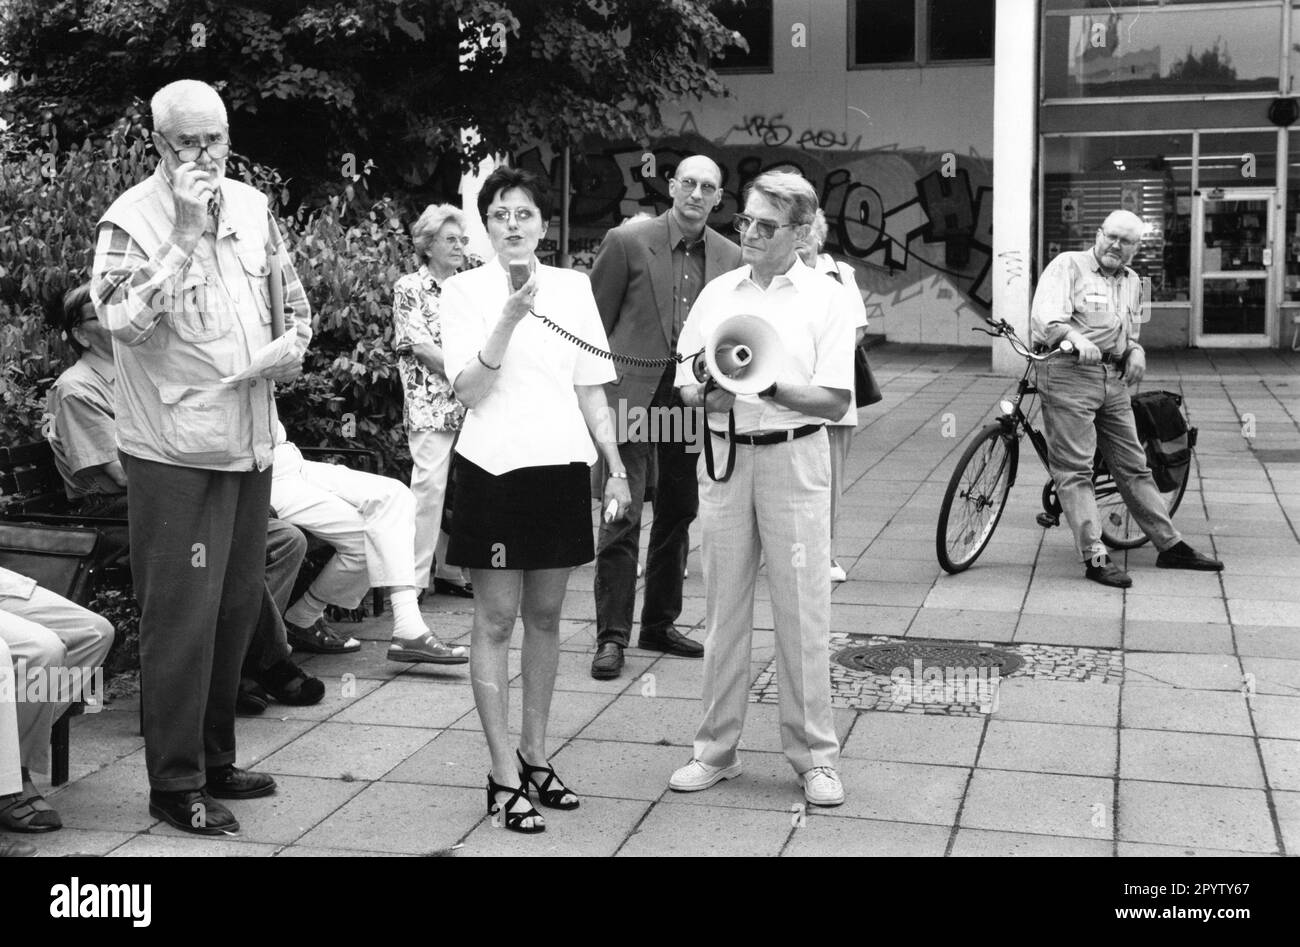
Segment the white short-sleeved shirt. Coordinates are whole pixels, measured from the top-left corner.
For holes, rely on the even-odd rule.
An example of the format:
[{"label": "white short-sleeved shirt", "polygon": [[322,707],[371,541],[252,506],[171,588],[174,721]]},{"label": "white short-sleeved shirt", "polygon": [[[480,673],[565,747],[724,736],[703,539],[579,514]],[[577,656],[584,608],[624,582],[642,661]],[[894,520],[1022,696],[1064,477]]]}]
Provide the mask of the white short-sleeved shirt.
[{"label": "white short-sleeved shirt", "polygon": [[[855,273],[851,265],[843,261],[836,261],[828,254],[820,254],[816,261],[815,271],[841,284],[846,295],[846,301],[853,315],[856,343],[856,329],[869,326],[864,302],[856,283]],[[851,398],[848,409],[843,417],[832,423],[836,426],[849,426],[857,428],[858,416],[855,398]],[[833,271],[838,274],[838,280],[830,275]]]},{"label": "white short-sleeved shirt", "polygon": [[[495,476],[523,467],[594,462],[598,456],[578,403],[575,385],[601,385],[616,379],[611,360],[584,351],[529,314],[515,328],[493,387],[467,414],[455,451]],[[449,278],[442,286],[441,321],[446,374],[453,381],[474,362],[500,318],[510,292],[508,275],[499,259]],[[608,351],[608,344],[587,274],[538,264],[536,270],[538,289],[532,309],[595,347]]]},{"label": "white short-sleeved shirt", "polygon": [[[775,380],[779,383],[819,386],[853,392],[854,315],[843,286],[825,275],[815,272],[797,259],[789,271],[774,277],[765,291],[751,279],[749,264],[713,279],[703,288],[683,327],[678,344],[678,352],[689,357],[702,348],[721,322],[732,315],[747,314],[759,317],[774,327],[781,341],[783,365]],[[786,430],[810,424],[826,424],[825,418],[804,414],[753,395],[739,395],[733,407],[737,434]],[[676,386],[696,384],[691,357],[678,365]],[[725,433],[728,424],[725,412],[708,412],[708,422],[713,429]]]}]

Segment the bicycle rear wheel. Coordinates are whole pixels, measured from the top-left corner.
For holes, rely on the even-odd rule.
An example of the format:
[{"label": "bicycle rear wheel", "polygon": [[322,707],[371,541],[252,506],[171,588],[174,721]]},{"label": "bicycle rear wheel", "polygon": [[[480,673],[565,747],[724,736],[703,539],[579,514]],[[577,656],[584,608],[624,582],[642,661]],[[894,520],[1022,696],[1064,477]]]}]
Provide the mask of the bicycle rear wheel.
[{"label": "bicycle rear wheel", "polygon": [[[1108,472],[1103,471],[1094,481],[1103,542],[1109,547],[1115,549],[1131,549],[1140,547],[1147,542],[1148,538],[1132,515]],[[1191,467],[1190,461],[1183,469],[1183,473],[1176,487],[1167,491],[1161,491],[1161,497],[1168,515],[1172,517],[1180,505],[1190,477]]]},{"label": "bicycle rear wheel", "polygon": [[944,570],[953,574],[963,571],[975,562],[990,540],[1004,509],[1006,499],[1017,472],[1019,440],[1007,432],[1001,423],[993,423],[983,428],[966,447],[951,477],[942,502],[936,533],[936,546],[939,563]]}]

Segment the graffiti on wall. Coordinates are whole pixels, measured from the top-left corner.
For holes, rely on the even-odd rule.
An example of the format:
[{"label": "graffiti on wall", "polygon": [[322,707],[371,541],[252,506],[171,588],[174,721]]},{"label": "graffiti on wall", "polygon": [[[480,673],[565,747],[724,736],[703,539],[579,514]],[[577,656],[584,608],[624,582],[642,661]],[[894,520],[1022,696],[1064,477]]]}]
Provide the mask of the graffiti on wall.
[{"label": "graffiti on wall", "polygon": [[[823,143],[847,144],[846,136],[820,129],[796,130],[777,116],[748,116],[719,140],[708,140],[693,130],[657,139],[647,148],[632,144],[599,148],[573,157],[571,168],[570,251],[574,267],[590,268],[606,230],[639,213],[658,215],[671,206],[667,182],[680,160],[697,152],[711,156],[723,169],[723,198],[708,222],[730,236],[732,218],[741,210],[745,185],[764,170],[796,170],[816,186],[829,229],[825,250],[852,265],[872,316],[904,304],[923,304],[941,312],[985,315],[991,307],[992,237],[992,176],[987,162],[978,155],[886,148],[822,147]],[[534,147],[516,157],[516,164],[560,181],[559,159]],[[540,249],[557,252],[554,227]],[[738,130],[751,141],[733,141]]]}]

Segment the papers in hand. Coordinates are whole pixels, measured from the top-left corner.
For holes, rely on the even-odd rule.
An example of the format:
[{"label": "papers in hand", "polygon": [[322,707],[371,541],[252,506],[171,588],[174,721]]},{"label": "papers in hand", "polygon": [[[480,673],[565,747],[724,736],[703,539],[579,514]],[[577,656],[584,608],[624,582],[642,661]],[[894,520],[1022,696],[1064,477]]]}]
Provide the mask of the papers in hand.
[{"label": "papers in hand", "polygon": [[250,379],[260,377],[268,370],[287,358],[296,356],[294,351],[296,335],[292,333],[286,333],[255,352],[248,367],[233,375],[222,378],[221,381],[226,384],[233,384]]}]

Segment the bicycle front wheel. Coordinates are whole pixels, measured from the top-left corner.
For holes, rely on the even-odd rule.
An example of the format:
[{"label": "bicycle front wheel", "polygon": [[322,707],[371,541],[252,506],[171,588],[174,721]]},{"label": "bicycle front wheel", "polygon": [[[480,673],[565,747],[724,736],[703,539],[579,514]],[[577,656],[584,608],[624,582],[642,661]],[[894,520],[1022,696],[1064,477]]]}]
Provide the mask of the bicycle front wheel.
[{"label": "bicycle front wheel", "polygon": [[1017,470],[1019,441],[999,423],[992,423],[981,430],[965,449],[951,477],[942,502],[936,535],[938,561],[945,571],[955,574],[970,567],[986,547],[1001,517],[1009,491]]},{"label": "bicycle front wheel", "polygon": [[[1105,472],[1096,479],[1094,486],[1101,526],[1101,539],[1111,549],[1131,549],[1139,547],[1147,542],[1148,538],[1132,515],[1109,474]],[[1183,469],[1181,478],[1173,489],[1161,492],[1161,499],[1169,516],[1173,516],[1180,504],[1190,478],[1191,466],[1190,461]]]}]

